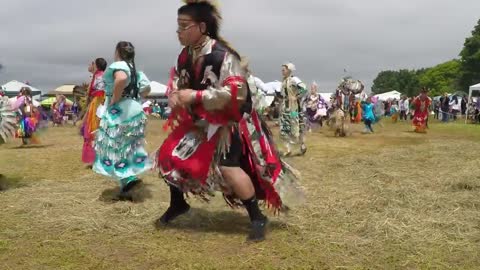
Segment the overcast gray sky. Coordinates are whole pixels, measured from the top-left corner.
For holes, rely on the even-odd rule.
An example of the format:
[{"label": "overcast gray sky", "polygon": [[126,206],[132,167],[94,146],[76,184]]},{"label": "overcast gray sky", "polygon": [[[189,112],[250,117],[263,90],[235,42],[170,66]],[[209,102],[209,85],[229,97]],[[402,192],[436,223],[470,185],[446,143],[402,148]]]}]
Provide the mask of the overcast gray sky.
[{"label": "overcast gray sky", "polygon": [[[220,7],[224,17],[222,33],[240,53],[250,59],[252,71],[266,82],[280,78],[280,65],[286,61],[293,61],[297,67],[297,75],[306,82],[317,81],[322,91],[328,92],[333,90],[347,68],[348,74],[365,81],[368,88],[379,71],[388,69],[415,68],[431,66],[457,57],[466,36],[470,34],[480,16],[480,0],[333,0],[223,0]],[[96,57],[105,57],[111,62],[116,41],[130,40],[137,48],[137,63],[152,80],[165,82],[169,69],[174,63],[180,47],[176,38],[176,12],[182,1],[170,0],[78,0],[0,0],[0,62],[6,67],[0,74],[0,84],[12,80],[26,81],[43,90],[50,90],[62,84],[69,83],[77,84],[88,81],[87,64]]]}]

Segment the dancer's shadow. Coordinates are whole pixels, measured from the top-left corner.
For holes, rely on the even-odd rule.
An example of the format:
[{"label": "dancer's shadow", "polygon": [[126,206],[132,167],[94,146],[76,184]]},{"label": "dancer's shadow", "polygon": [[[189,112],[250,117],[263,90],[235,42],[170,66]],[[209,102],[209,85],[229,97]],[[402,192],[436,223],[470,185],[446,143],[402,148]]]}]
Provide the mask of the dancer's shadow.
[{"label": "dancer's shadow", "polygon": [[[152,193],[150,188],[151,184],[142,183],[142,185],[134,190],[132,193],[132,202],[135,203],[142,203],[146,201],[147,199],[151,199],[152,197]],[[114,203],[122,201],[123,200],[119,200],[118,196],[120,192],[120,187],[117,187],[113,188],[107,189],[103,191],[99,198],[100,201],[108,203]]]},{"label": "dancer's shadow", "polygon": [[21,178],[17,177],[9,177],[5,175],[0,174],[0,192],[10,189],[20,188],[26,186],[26,184],[24,183],[22,183]]},{"label": "dancer's shadow", "polygon": [[39,149],[48,148],[53,146],[53,144],[50,144],[46,145],[22,145],[10,148],[10,149],[15,150],[24,149],[22,150],[33,149]]},{"label": "dancer's shadow", "polygon": [[286,152],[280,152],[279,157],[284,158],[301,157],[306,156],[306,153],[297,152],[293,152],[289,154],[286,154]]},{"label": "dancer's shadow", "polygon": [[411,134],[427,134],[427,132],[417,132],[413,130],[408,130],[410,131],[403,131],[404,133]]},{"label": "dancer's shadow", "polygon": [[[244,235],[248,233],[250,228],[250,221],[247,215],[243,215],[238,212],[232,210],[230,211],[209,211],[199,208],[192,208],[188,213],[179,217],[166,226],[155,220],[155,227],[160,230],[176,230],[209,233],[235,234],[242,234]],[[286,224],[280,221],[274,221],[270,220],[268,227],[269,230],[279,230],[286,229]]]}]

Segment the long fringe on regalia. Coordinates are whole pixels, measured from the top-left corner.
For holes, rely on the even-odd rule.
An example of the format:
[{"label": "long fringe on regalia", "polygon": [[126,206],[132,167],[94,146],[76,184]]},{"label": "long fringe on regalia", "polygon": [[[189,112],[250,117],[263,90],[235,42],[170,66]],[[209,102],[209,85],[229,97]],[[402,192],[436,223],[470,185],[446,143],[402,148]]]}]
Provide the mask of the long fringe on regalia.
[{"label": "long fringe on regalia", "polygon": [[16,124],[17,122],[15,113],[12,110],[9,101],[10,100],[6,97],[0,97],[0,143],[4,142],[8,139],[6,138],[12,137],[15,135],[16,129]]}]

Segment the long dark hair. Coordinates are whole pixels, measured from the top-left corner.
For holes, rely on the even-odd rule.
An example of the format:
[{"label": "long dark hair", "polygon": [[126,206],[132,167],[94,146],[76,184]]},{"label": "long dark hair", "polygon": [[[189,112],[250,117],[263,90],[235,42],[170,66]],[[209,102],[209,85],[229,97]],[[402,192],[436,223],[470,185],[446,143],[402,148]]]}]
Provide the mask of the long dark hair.
[{"label": "long dark hair", "polygon": [[28,87],[23,87],[20,89],[20,93],[25,96],[31,97],[32,93],[31,89]]},{"label": "long dark hair", "polygon": [[130,71],[130,83],[125,89],[123,93],[134,98],[138,98],[138,93],[139,91],[137,83],[137,75],[135,63],[134,58],[135,60],[135,49],[132,43],[127,41],[121,41],[117,43],[116,50],[120,59],[126,62],[129,67]]},{"label": "long dark hair", "polygon": [[196,23],[202,23],[202,22],[206,24],[206,33],[202,33],[216,40],[221,43],[233,54],[240,59],[241,58],[238,52],[224,39],[219,35],[222,17],[216,6],[212,4],[207,1],[203,1],[193,2],[193,1],[186,4],[178,9],[178,15],[187,15],[191,17]]}]

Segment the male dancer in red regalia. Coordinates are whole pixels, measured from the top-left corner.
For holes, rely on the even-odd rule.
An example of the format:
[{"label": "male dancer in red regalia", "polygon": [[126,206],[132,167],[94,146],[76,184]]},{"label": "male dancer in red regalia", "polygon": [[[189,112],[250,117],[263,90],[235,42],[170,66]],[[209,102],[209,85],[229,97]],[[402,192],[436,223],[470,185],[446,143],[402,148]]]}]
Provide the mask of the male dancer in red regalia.
[{"label": "male dancer in red regalia", "polygon": [[215,191],[222,191],[226,200],[230,205],[244,204],[253,225],[248,240],[260,241],[265,238],[267,219],[261,212],[257,200],[265,200],[268,206],[276,210],[285,208],[283,197],[289,187],[298,190],[295,183],[295,175],[290,167],[281,161],[273,143],[271,133],[252,107],[251,95],[246,80],[246,68],[241,64],[240,55],[219,36],[219,29],[221,17],[216,7],[208,1],[188,1],[178,11],[178,37],[181,44],[185,47],[179,56],[169,84],[169,105],[173,110],[168,124],[173,130],[159,149],[157,162],[161,175],[170,186],[171,199],[170,206],[157,223],[166,225],[177,217],[187,212],[190,208],[184,198],[184,193],[192,193],[205,199]]}]

